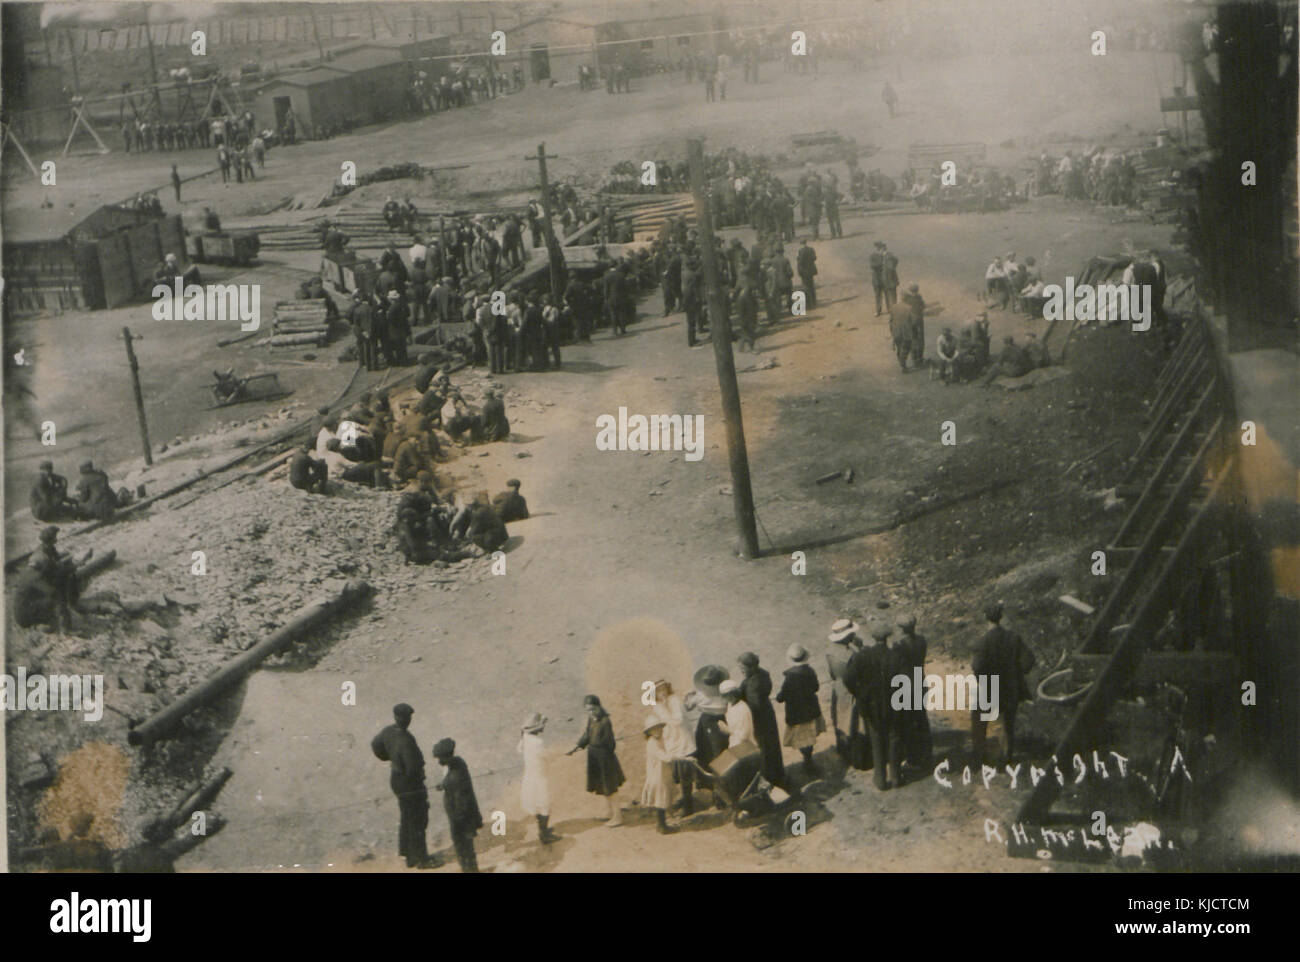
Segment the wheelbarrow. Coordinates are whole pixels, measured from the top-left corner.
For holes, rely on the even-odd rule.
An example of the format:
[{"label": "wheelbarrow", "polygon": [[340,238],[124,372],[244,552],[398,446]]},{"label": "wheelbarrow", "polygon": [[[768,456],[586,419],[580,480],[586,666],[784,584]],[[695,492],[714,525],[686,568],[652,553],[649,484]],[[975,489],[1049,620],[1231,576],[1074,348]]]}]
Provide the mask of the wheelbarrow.
[{"label": "wheelbarrow", "polygon": [[746,742],[722,751],[707,767],[694,763],[711,788],[726,805],[733,824],[741,826],[746,816],[759,816],[771,813],[790,800],[791,796],[782,789],[771,784],[762,776],[762,754],[754,743]]},{"label": "wheelbarrow", "polygon": [[293,391],[287,391],[279,384],[277,372],[269,372],[239,377],[233,374],[233,370],[222,372],[214,371],[214,382],[210,386],[215,402],[209,409],[217,408],[250,401],[269,401],[288,396]]}]

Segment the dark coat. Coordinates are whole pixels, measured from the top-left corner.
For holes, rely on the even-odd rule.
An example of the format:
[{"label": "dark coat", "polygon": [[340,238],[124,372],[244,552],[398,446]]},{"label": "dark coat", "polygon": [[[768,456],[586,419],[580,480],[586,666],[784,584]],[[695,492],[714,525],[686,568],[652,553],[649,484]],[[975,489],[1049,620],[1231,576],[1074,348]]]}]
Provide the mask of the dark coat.
[{"label": "dark coat", "polygon": [[1020,701],[1032,699],[1033,694],[1026,677],[1037,661],[1035,655],[1019,635],[995,624],[984,636],[977,645],[972,659],[972,668],[976,675],[997,675],[999,679],[999,701],[1004,714],[1014,713]]},{"label": "dark coat", "polygon": [[443,794],[444,807],[452,834],[457,835],[473,835],[484,824],[480,812],[467,765],[460,756],[452,756],[446,768],[446,774],[439,787]]},{"label": "dark coat", "polygon": [[588,717],[587,727],[576,746],[587,750],[587,791],[604,796],[614,795],[626,779],[615,753],[616,742],[609,713],[603,713],[597,718]]},{"label": "dark coat", "polygon": [[425,784],[424,769],[424,760],[414,737],[408,730],[395,724],[388,725],[372,740],[371,747],[376,757],[391,764],[390,786],[396,795],[423,789]]},{"label": "dark coat", "polygon": [[876,724],[883,724],[889,713],[892,690],[890,684],[892,676],[888,647],[882,643],[867,645],[852,654],[848,662],[844,678],[846,686],[854,696],[860,715]]},{"label": "dark coat", "polygon": [[755,739],[762,754],[762,768],[765,776],[771,781],[783,779],[784,773],[781,744],[774,706],[770,699],[773,686],[770,675],[765,669],[757,668],[753,673],[741,681],[740,687],[743,698],[751,712]]},{"label": "dark coat", "polygon": [[817,694],[819,683],[815,671],[809,664],[799,664],[791,667],[784,672],[783,684],[776,697],[776,701],[785,704],[785,720],[787,727],[814,721],[821,716],[821,709]]},{"label": "dark coat", "polygon": [[487,441],[502,441],[509,437],[510,429],[503,401],[499,398],[490,398],[483,403],[481,414],[481,421],[483,433],[483,439]]}]

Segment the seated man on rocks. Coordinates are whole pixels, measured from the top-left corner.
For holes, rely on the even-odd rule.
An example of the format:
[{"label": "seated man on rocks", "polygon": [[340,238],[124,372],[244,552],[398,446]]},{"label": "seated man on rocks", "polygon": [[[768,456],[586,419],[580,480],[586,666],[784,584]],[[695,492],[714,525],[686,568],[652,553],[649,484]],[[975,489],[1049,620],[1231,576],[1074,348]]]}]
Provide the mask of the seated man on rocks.
[{"label": "seated man on rocks", "polygon": [[294,488],[312,493],[327,494],[328,471],[325,461],[313,457],[314,447],[308,442],[295,452],[289,463],[289,482]]},{"label": "seated man on rocks", "polygon": [[[30,563],[19,575],[13,601],[15,622],[21,627],[30,627],[41,624],[66,630],[72,626],[72,610],[76,605],[80,592],[80,584],[77,574],[78,563],[69,556],[57,551],[56,542],[59,528],[47,525],[40,534],[40,544],[33,553]],[[91,557],[89,552],[82,559],[82,564]]]},{"label": "seated man on rocks", "polygon": [[467,537],[474,544],[486,552],[493,552],[504,546],[509,538],[505,524],[492,506],[487,501],[486,492],[482,492],[476,500],[472,509]]},{"label": "seated man on rocks", "polygon": [[431,426],[427,418],[422,421],[424,429],[421,433],[405,439],[398,447],[394,457],[393,472],[398,482],[403,484],[413,480],[422,472],[433,473],[433,456],[431,447],[429,430]]},{"label": "seated man on rocks", "polygon": [[508,522],[527,519],[529,515],[526,500],[519,494],[521,483],[518,479],[510,479],[506,484],[508,490],[497,494],[493,499],[492,506],[496,511],[502,522]]},{"label": "seated man on rocks", "polygon": [[988,386],[1000,375],[1009,378],[1018,378],[1028,373],[1033,367],[1023,348],[1015,344],[1013,336],[1004,336],[1002,349],[996,361],[990,368],[982,382],[984,386]]},{"label": "seated man on rocks", "polygon": [[75,516],[76,504],[68,499],[67,479],[53,472],[53,463],[47,460],[40,463],[40,472],[30,492],[30,506],[32,515],[36,520],[48,522],[58,520],[67,516]]},{"label": "seated man on rocks", "polygon": [[356,462],[344,456],[341,452],[341,441],[336,437],[327,441],[326,450],[322,458],[328,470],[328,475],[343,480],[374,487],[384,488],[388,487],[388,479],[379,461],[365,462]]},{"label": "seated man on rocks", "polygon": [[92,461],[85,461],[80,467],[80,475],[77,487],[80,517],[84,520],[94,519],[103,521],[111,519],[119,503],[118,497],[112,490],[106,473],[94,467]]}]

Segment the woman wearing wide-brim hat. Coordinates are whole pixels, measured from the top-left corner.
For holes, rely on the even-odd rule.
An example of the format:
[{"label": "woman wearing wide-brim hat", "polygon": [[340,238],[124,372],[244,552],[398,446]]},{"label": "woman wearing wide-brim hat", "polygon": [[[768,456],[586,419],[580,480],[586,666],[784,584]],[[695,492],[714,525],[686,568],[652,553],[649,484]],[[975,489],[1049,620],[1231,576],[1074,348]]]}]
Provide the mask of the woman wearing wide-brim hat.
[{"label": "woman wearing wide-brim hat", "polygon": [[550,798],[546,751],[542,736],[547,718],[536,711],[526,718],[521,728],[521,738],[516,750],[523,755],[523,776],[521,790],[521,803],[526,813],[534,816],[537,820],[539,841],[544,844],[549,844],[559,838],[549,829]]},{"label": "woman wearing wide-brim hat", "polygon": [[811,757],[817,736],[826,730],[817,693],[819,685],[815,670],[807,663],[808,651],[800,645],[794,643],[786,652],[791,665],[784,673],[783,684],[775,700],[785,705],[786,733],[783,742],[784,746],[797,748],[803,757],[805,774],[815,778],[820,774]]},{"label": "woman wearing wide-brim hat", "polygon": [[616,743],[611,720],[596,695],[587,695],[583,702],[588,714],[587,727],[576,746],[566,754],[585,749],[587,753],[587,791],[605,797],[608,811],[607,827],[616,827],[623,824],[621,813],[615,803],[614,796],[626,779],[615,753]]}]

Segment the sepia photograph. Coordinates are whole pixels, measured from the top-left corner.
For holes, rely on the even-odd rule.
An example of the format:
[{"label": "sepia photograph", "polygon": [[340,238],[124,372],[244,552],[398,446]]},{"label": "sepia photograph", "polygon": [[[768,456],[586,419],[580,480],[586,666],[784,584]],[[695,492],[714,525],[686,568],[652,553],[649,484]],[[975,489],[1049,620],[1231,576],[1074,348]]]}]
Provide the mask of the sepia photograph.
[{"label": "sepia photograph", "polygon": [[[12,875],[792,874],[893,873],[1126,876],[1296,872],[1300,864],[1300,230],[1297,220],[1297,0],[504,0],[497,2],[6,2],[0,3],[4,485],[3,867]],[[1173,933],[1250,933],[1244,898],[1191,884],[1164,905],[1130,883],[1099,925],[1193,925]],[[148,916],[94,902],[88,880],[64,887],[37,929],[150,938]]]}]

